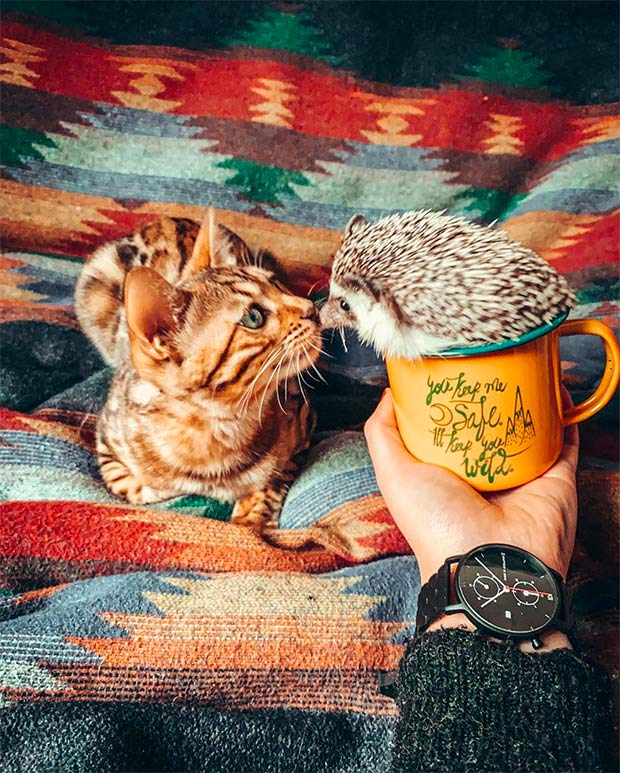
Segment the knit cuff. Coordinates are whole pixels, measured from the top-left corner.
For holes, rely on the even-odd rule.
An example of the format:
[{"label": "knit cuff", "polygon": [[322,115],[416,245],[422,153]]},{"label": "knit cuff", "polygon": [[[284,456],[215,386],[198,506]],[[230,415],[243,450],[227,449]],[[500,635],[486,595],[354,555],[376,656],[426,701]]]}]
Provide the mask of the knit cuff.
[{"label": "knit cuff", "polygon": [[571,650],[558,649],[544,654],[526,654],[508,644],[494,642],[474,633],[451,629],[427,634],[411,642],[400,665],[398,699],[401,715],[396,733],[393,761],[394,771],[604,771],[610,735],[610,694],[608,678],[601,668],[585,657]]}]

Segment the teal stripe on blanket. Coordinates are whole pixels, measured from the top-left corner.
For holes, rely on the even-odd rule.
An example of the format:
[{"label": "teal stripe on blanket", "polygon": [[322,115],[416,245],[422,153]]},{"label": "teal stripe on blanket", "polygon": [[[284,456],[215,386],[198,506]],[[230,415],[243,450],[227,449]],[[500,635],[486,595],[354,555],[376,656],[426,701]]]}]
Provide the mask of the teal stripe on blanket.
[{"label": "teal stripe on blanket", "polygon": [[280,519],[280,526],[286,529],[303,528],[312,524],[336,508],[344,504],[378,492],[378,488],[374,472],[363,435],[358,432],[343,432],[321,441],[311,451],[307,463],[299,476],[292,486],[285,502]]},{"label": "teal stripe on blanket", "polygon": [[545,212],[555,211],[579,214],[606,214],[620,205],[620,198],[616,190],[571,188],[560,190],[547,191],[538,193],[536,188],[510,212],[510,217],[514,218],[529,212],[541,211]]},{"label": "teal stripe on blanket", "polygon": [[46,467],[43,463],[2,465],[2,479],[0,483],[0,501],[54,501],[59,500],[123,504],[120,500],[108,491],[98,475],[96,479],[91,475],[75,469],[63,469],[62,465]]},{"label": "teal stripe on blanket", "polygon": [[2,431],[0,435],[4,443],[0,447],[0,465],[9,467],[13,465],[32,466],[39,469],[56,468],[99,478],[98,466],[94,455],[82,447],[71,442],[48,436],[28,432],[14,431]]},{"label": "teal stripe on blanket", "polygon": [[280,520],[280,526],[287,529],[307,527],[336,508],[344,504],[378,492],[374,469],[370,466],[353,471],[333,474],[299,496],[289,494],[285,503]]},{"label": "teal stripe on blanket", "polygon": [[127,199],[132,198],[157,202],[168,202],[173,201],[180,204],[191,204],[204,207],[211,206],[238,211],[248,211],[252,209],[252,203],[237,198],[234,188],[200,179],[150,176],[103,171],[96,171],[46,163],[28,159],[29,169],[23,168],[6,170],[7,177],[26,185],[39,186],[86,195]]}]

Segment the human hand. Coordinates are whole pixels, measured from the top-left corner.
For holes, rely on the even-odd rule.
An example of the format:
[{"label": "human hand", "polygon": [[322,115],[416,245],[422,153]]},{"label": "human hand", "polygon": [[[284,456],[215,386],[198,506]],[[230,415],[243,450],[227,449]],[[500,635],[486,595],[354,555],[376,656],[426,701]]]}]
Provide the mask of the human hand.
[{"label": "human hand", "polygon": [[[380,490],[395,521],[417,558],[423,584],[438,570],[448,556],[463,554],[480,545],[488,543],[503,543],[522,548],[532,553],[565,578],[573,550],[577,517],[577,499],[575,475],[578,456],[578,433],[575,425],[565,429],[563,450],[557,462],[542,476],[515,489],[483,496],[462,479],[447,469],[418,461],[405,448],[397,427],[390,390],[386,391],[377,408],[365,425],[365,433]],[[570,405],[569,392],[563,391],[563,400]]]}]

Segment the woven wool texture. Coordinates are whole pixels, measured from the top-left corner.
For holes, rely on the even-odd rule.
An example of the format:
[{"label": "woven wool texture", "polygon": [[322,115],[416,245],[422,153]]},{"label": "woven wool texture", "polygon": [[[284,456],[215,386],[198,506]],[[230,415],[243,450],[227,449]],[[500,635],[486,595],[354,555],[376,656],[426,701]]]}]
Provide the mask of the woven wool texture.
[{"label": "woven wool texture", "polygon": [[[382,363],[354,340],[325,339],[330,356],[320,365],[329,383],[314,389],[321,433],[281,515],[289,550],[271,546],[229,521],[230,506],[198,497],[182,497],[149,509],[129,507],[106,492],[97,470],[92,434],[111,377],[76,325],[72,292],[84,258],[105,240],[126,234],[162,214],[200,219],[207,205],[253,246],[268,249],[280,258],[292,287],[302,294],[324,292],[341,228],[358,211],[370,218],[414,208],[443,209],[497,225],[553,263],[578,292],[577,317],[593,316],[617,327],[618,164],[617,24],[614,3],[424,3],[6,2],[3,6],[1,56],[0,461],[0,769],[7,770],[379,771],[387,769],[397,705],[377,691],[377,673],[396,667],[412,631],[419,581],[417,567],[380,497],[360,428],[386,382]],[[596,659],[617,675],[618,399],[583,426],[579,478],[581,521],[571,578],[581,637]],[[576,400],[590,392],[602,369],[603,355],[590,339],[574,339],[562,348],[565,378]]]}]

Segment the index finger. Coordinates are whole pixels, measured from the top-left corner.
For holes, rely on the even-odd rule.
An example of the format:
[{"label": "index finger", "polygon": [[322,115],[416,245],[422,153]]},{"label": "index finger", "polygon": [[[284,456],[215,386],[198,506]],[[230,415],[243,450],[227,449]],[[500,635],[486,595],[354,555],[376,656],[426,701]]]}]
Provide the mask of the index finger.
[{"label": "index finger", "polygon": [[[560,455],[559,460],[567,463],[574,473],[577,469],[579,450],[579,434],[577,425],[573,424],[564,428],[563,447]],[[559,390],[561,390],[562,404],[563,409],[573,407],[573,401],[567,388],[562,383]]]}]

